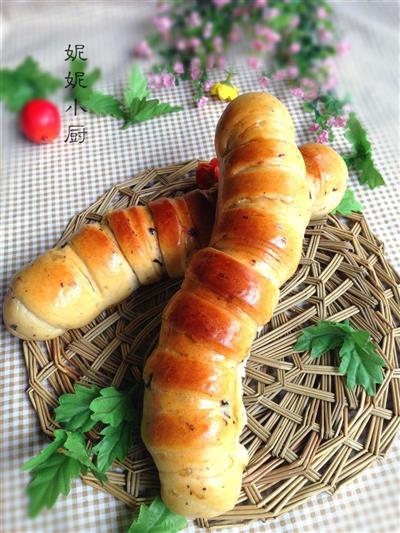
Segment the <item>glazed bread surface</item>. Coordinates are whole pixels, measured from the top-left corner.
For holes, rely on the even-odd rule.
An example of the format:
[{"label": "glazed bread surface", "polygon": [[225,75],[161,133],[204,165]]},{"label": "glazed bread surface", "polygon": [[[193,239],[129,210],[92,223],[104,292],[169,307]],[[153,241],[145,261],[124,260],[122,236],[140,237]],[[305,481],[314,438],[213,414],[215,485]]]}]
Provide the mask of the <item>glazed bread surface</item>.
[{"label": "glazed bread surface", "polygon": [[238,439],[246,421],[242,397],[241,381],[245,361],[258,328],[270,320],[279,298],[279,288],[295,271],[299,263],[305,229],[312,213],[312,199],[325,195],[322,186],[312,193],[303,158],[295,143],[293,123],[285,105],[267,93],[249,93],[234,100],[226,109],[217,126],[215,143],[220,167],[220,178],[216,217],[210,246],[195,253],[186,271],[182,288],[171,300],[163,313],[159,344],[146,362],[144,371],[145,391],[142,427],[142,437],[159,470],[162,499],[171,510],[188,517],[210,518],[230,510],[235,504],[240,493],[242,473],[247,461],[247,452]]},{"label": "glazed bread surface", "polygon": [[[51,339],[63,334],[67,329],[85,326],[108,306],[117,304],[140,285],[157,282],[165,274],[174,277],[181,277],[193,250],[208,246],[214,219],[214,195],[196,190],[175,199],[160,198],[146,206],[137,206],[110,212],[104,223],[84,225],[66,247],[51,250],[26,267],[16,275],[4,301],[4,321],[10,332],[24,339],[39,340]],[[346,187],[347,169],[342,159],[333,149],[321,144],[306,144],[299,148],[306,166],[308,182],[313,203],[312,218],[325,216],[340,200]],[[286,192],[286,200],[297,201],[296,186],[284,168],[277,166],[284,152],[279,152],[274,164],[270,164],[261,175],[256,166],[243,173],[240,180],[229,179],[239,156],[248,157],[258,144],[245,147],[227,162],[227,176],[222,185],[221,200],[226,206],[246,203],[251,199],[256,203],[266,197],[264,182],[268,174],[268,195],[276,195],[284,188]],[[259,131],[261,126],[252,125],[247,131],[245,139]],[[265,157],[267,145],[256,154]]]},{"label": "glazed bread surface", "polygon": [[117,304],[130,294],[140,285],[157,282],[166,271],[170,277],[182,277],[188,259],[193,250],[209,242],[214,214],[214,195],[197,190],[173,199],[161,199],[150,202],[148,206],[136,206],[109,213],[102,224],[88,224],[83,226],[66,245],[50,250],[23,269],[15,276],[4,301],[3,316],[5,324],[11,333],[23,339],[44,340],[59,336],[69,329],[81,327],[87,324],[109,306]]}]

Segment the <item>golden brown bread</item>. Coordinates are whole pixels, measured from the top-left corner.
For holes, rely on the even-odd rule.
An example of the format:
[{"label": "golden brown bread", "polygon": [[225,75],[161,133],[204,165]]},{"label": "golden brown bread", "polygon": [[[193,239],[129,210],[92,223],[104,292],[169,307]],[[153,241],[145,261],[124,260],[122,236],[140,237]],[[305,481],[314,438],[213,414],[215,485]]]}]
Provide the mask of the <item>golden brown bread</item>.
[{"label": "golden brown bread", "polygon": [[[12,333],[24,339],[42,340],[57,337],[70,328],[84,326],[108,306],[118,303],[132,292],[138,285],[156,282],[165,274],[178,277],[183,274],[188,257],[195,248],[208,246],[214,219],[214,197],[196,190],[176,199],[161,199],[150,203],[149,207],[139,206],[110,212],[104,225],[94,224],[84,226],[72,239],[66,249],[55,249],[48,252],[17,274],[4,301],[4,322]],[[259,151],[254,165],[242,172],[239,179],[230,179],[241,162],[237,154],[249,158],[255,149],[251,146],[231,155],[225,162],[225,178],[220,188],[220,200],[228,207],[250,203],[254,209],[268,197],[274,197],[283,189],[282,202],[298,202],[297,188],[306,186],[290,178],[285,168],[289,161],[284,152],[279,152],[275,161],[283,163],[281,168],[275,164],[268,167],[261,176],[257,167],[269,146]],[[321,216],[329,212],[342,196],[346,185],[347,169],[341,157],[329,147],[319,144],[308,144],[300,147],[305,162],[310,190],[313,200],[313,216]],[[266,266],[258,251],[251,259],[262,274]],[[252,254],[253,249],[244,242],[241,252],[243,259]],[[246,130],[247,140],[261,128],[253,125]],[[245,219],[236,222],[237,232],[245,231]],[[218,229],[223,232],[224,225],[229,224],[229,215]],[[230,242],[226,241],[221,246],[228,246]],[[271,241],[277,236],[270,234]]]},{"label": "golden brown bread", "polygon": [[109,213],[103,224],[89,224],[82,227],[64,247],[52,249],[21,270],[14,278],[10,289],[5,298],[3,316],[6,327],[15,335],[24,339],[44,340],[59,336],[68,329],[82,327],[91,321],[104,309],[121,301],[141,284],[151,283],[160,279],[164,272],[173,277],[182,277],[190,253],[202,243],[209,241],[214,217],[214,195],[200,191],[194,191],[186,195],[173,199],[161,199],[149,203],[149,207],[137,206]]},{"label": "golden brown bread", "polygon": [[[294,142],[294,129],[288,110],[276,98],[264,93],[250,93],[235,99],[225,110],[217,126],[215,143],[220,166],[220,179],[216,218],[210,246],[195,253],[187,269],[182,287],[170,301],[163,314],[159,344],[146,362],[144,371],[145,391],[142,427],[142,437],[159,470],[162,498],[170,509],[185,516],[207,518],[222,514],[234,506],[240,492],[242,473],[247,461],[247,452],[238,440],[246,420],[242,398],[241,381],[245,361],[258,328],[270,320],[279,297],[279,288],[295,271],[299,262],[304,231],[314,209],[320,214],[335,203],[324,198],[334,194],[335,202],[340,200],[339,195],[324,183],[319,165],[308,167],[318,174],[318,185],[312,191],[306,173],[306,165]],[[339,162],[335,182],[343,194],[347,175]],[[339,156],[324,148],[323,153],[332,169]],[[310,148],[304,152],[316,156],[318,149]]]}]

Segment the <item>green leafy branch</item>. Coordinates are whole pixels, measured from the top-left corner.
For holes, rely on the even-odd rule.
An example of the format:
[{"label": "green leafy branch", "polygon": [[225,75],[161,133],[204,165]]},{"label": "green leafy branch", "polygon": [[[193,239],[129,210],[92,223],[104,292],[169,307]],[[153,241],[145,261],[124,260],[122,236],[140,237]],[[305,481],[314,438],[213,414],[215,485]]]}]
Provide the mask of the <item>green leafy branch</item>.
[{"label": "green leafy branch", "polygon": [[333,351],[338,353],[340,360],[339,372],[345,374],[347,387],[351,390],[357,385],[362,386],[371,397],[376,394],[376,384],[382,384],[384,377],[382,369],[386,362],[378,355],[375,345],[371,342],[369,332],[365,330],[356,330],[346,321],[341,323],[326,321],[319,321],[316,326],[312,326],[304,329],[293,349],[297,352],[307,351],[312,358],[317,358],[326,352]]},{"label": "green leafy branch", "polygon": [[[123,461],[132,445],[134,432],[138,430],[137,399],[137,386],[127,392],[122,392],[112,387],[101,389],[95,386],[87,387],[75,384],[74,393],[61,395],[59,405],[55,410],[55,420],[65,428],[54,431],[54,440],[37,455],[23,465],[23,469],[31,471],[32,478],[28,486],[29,506],[29,515],[34,518],[44,507],[51,508],[60,494],[68,495],[73,478],[90,471],[103,484],[107,479],[106,472],[116,458]],[[93,449],[89,450],[85,442],[84,433],[91,430],[98,422],[105,426],[99,431],[102,437]],[[96,456],[96,464],[92,461]]]},{"label": "green leafy branch", "polygon": [[38,62],[29,56],[18,66],[14,69],[5,68],[0,70],[0,100],[4,101],[10,111],[19,112],[28,101],[40,98],[45,98],[64,85],[62,80],[56,78],[49,73],[40,70]]},{"label": "green leafy branch", "polygon": [[[99,115],[110,115],[118,119],[124,119],[124,129],[131,125],[164,115],[182,110],[181,106],[174,106],[168,103],[163,103],[156,99],[150,98],[150,93],[146,78],[137,65],[134,65],[129,76],[122,100],[110,95],[94,90],[94,85],[99,77],[99,68],[85,75],[84,80],[86,87],[81,87],[77,84],[72,92],[73,97],[76,98],[80,105],[90,112]],[[71,73],[78,71],[85,72],[86,63],[78,60],[71,63]]]}]

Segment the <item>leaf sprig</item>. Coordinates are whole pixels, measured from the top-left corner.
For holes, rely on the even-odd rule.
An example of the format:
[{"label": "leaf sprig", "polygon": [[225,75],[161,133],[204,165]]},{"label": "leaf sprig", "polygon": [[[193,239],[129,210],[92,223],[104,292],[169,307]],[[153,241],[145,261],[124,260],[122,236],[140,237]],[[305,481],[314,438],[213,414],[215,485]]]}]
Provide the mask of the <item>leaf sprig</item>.
[{"label": "leaf sprig", "polygon": [[349,170],[354,170],[358,172],[360,184],[367,184],[371,190],[385,184],[384,179],[374,164],[372,157],[372,147],[367,135],[366,131],[355,114],[351,113],[348,120],[345,135],[347,139],[352,145],[353,150],[352,153],[344,158]]},{"label": "leaf sprig", "polygon": [[160,498],[156,497],[148,508],[145,504],[141,504],[138,516],[129,527],[128,533],[177,533],[187,526],[187,520],[183,517],[174,513],[167,508]]},{"label": "leaf sprig", "polygon": [[[59,405],[55,410],[55,418],[58,423],[63,425],[65,429],[57,429],[54,433],[54,440],[37,455],[25,463],[22,468],[31,472],[32,478],[27,489],[30,502],[28,513],[33,518],[45,507],[52,508],[60,494],[67,495],[73,479],[89,471],[103,484],[107,479],[106,472],[115,459],[124,460],[133,443],[133,435],[138,426],[137,405],[137,387],[123,393],[112,387],[101,389],[95,386],[86,387],[75,383],[74,392],[62,395],[59,400]],[[98,423],[104,425],[100,431],[101,439],[92,450],[88,450],[83,433],[91,430]],[[96,456],[96,462],[92,461]]]},{"label": "leaf sprig", "polygon": [[[76,86],[73,91],[73,95],[82,107],[93,113],[99,115],[110,115],[118,119],[123,119],[124,123],[123,128],[125,129],[131,125],[174,112],[182,110],[181,106],[173,106],[168,103],[162,103],[157,99],[150,98],[147,80],[137,65],[134,65],[128,79],[128,84],[124,91],[123,101],[113,96],[94,90],[94,84],[99,77],[95,74],[100,71],[96,69],[89,74],[85,76],[85,88]],[[84,72],[86,65],[81,61],[77,68],[76,64],[74,68]]]},{"label": "leaf sprig", "polygon": [[39,98],[45,98],[63,85],[62,81],[56,78],[49,73],[40,70],[39,65],[32,57],[28,56],[19,66],[14,69],[5,68],[0,70],[0,100],[4,100],[7,106],[10,111],[19,112],[28,101]]},{"label": "leaf sprig", "polygon": [[363,205],[357,200],[353,191],[347,188],[341,201],[338,205],[332,212],[332,214],[340,213],[344,216],[350,216],[353,212],[357,212],[361,213],[363,210]]},{"label": "leaf sprig", "polygon": [[378,355],[375,345],[371,342],[369,332],[365,330],[356,330],[346,321],[342,323],[327,321],[319,321],[316,326],[312,326],[304,329],[293,349],[297,352],[307,351],[312,358],[318,358],[324,353],[330,351],[337,351],[341,362],[338,371],[346,375],[346,385],[351,391],[357,385],[362,386],[371,397],[376,394],[376,384],[382,384],[384,376],[382,369],[386,362]]}]

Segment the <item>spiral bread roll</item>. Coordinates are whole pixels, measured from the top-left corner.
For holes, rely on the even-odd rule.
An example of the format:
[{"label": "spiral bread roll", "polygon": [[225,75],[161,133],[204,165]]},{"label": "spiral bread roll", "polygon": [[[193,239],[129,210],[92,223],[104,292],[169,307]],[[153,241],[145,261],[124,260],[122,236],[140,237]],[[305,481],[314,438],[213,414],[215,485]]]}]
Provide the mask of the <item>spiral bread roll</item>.
[{"label": "spiral bread roll", "polygon": [[[295,144],[293,123],[285,106],[273,96],[263,93],[250,93],[237,98],[226,109],[217,126],[215,142],[220,166],[220,175],[216,219],[209,247],[195,253],[187,269],[182,287],[170,301],[163,313],[159,343],[147,361],[144,370],[145,394],[141,435],[159,470],[162,499],[171,510],[191,518],[210,518],[226,512],[235,505],[240,491],[243,470],[248,460],[247,452],[238,440],[246,422],[241,383],[245,361],[258,328],[270,320],[279,298],[279,288],[295,271],[299,263],[304,232],[313,211],[313,195],[316,212],[321,213],[321,195],[327,196],[320,176],[318,188],[309,182],[303,157]],[[334,152],[330,151],[338,175],[333,181],[344,191],[347,175]]]},{"label": "spiral bread roll", "polygon": [[158,281],[165,272],[172,277],[179,277],[183,275],[188,258],[194,249],[206,246],[209,242],[214,216],[214,195],[197,190],[173,199],[162,198],[149,203],[148,207],[138,206],[109,213],[103,224],[85,224],[66,245],[50,250],[18,273],[13,280],[11,287],[5,298],[3,315],[6,326],[13,334],[23,339],[43,340],[57,337],[69,329],[81,327],[87,324],[106,308],[120,302],[140,285]]},{"label": "spiral bread roll", "polygon": [[[4,302],[4,321],[10,332],[24,339],[39,340],[51,339],[64,333],[68,329],[84,326],[107,307],[118,303],[131,293],[138,285],[156,282],[165,274],[174,277],[182,276],[189,256],[194,249],[208,245],[214,219],[214,194],[194,191],[181,197],[172,199],[162,198],[150,203],[148,207],[138,206],[111,212],[103,225],[93,224],[83,226],[66,247],[50,250],[16,275]],[[300,147],[305,163],[313,204],[313,217],[323,216],[337,204],[344,192],[347,174],[346,166],[340,156],[329,147],[319,144],[308,144]],[[248,171],[239,182],[232,182],[228,190],[224,187],[224,200],[231,203],[249,182],[253,189],[259,181]],[[279,185],[282,171],[276,168],[274,191]]]}]

